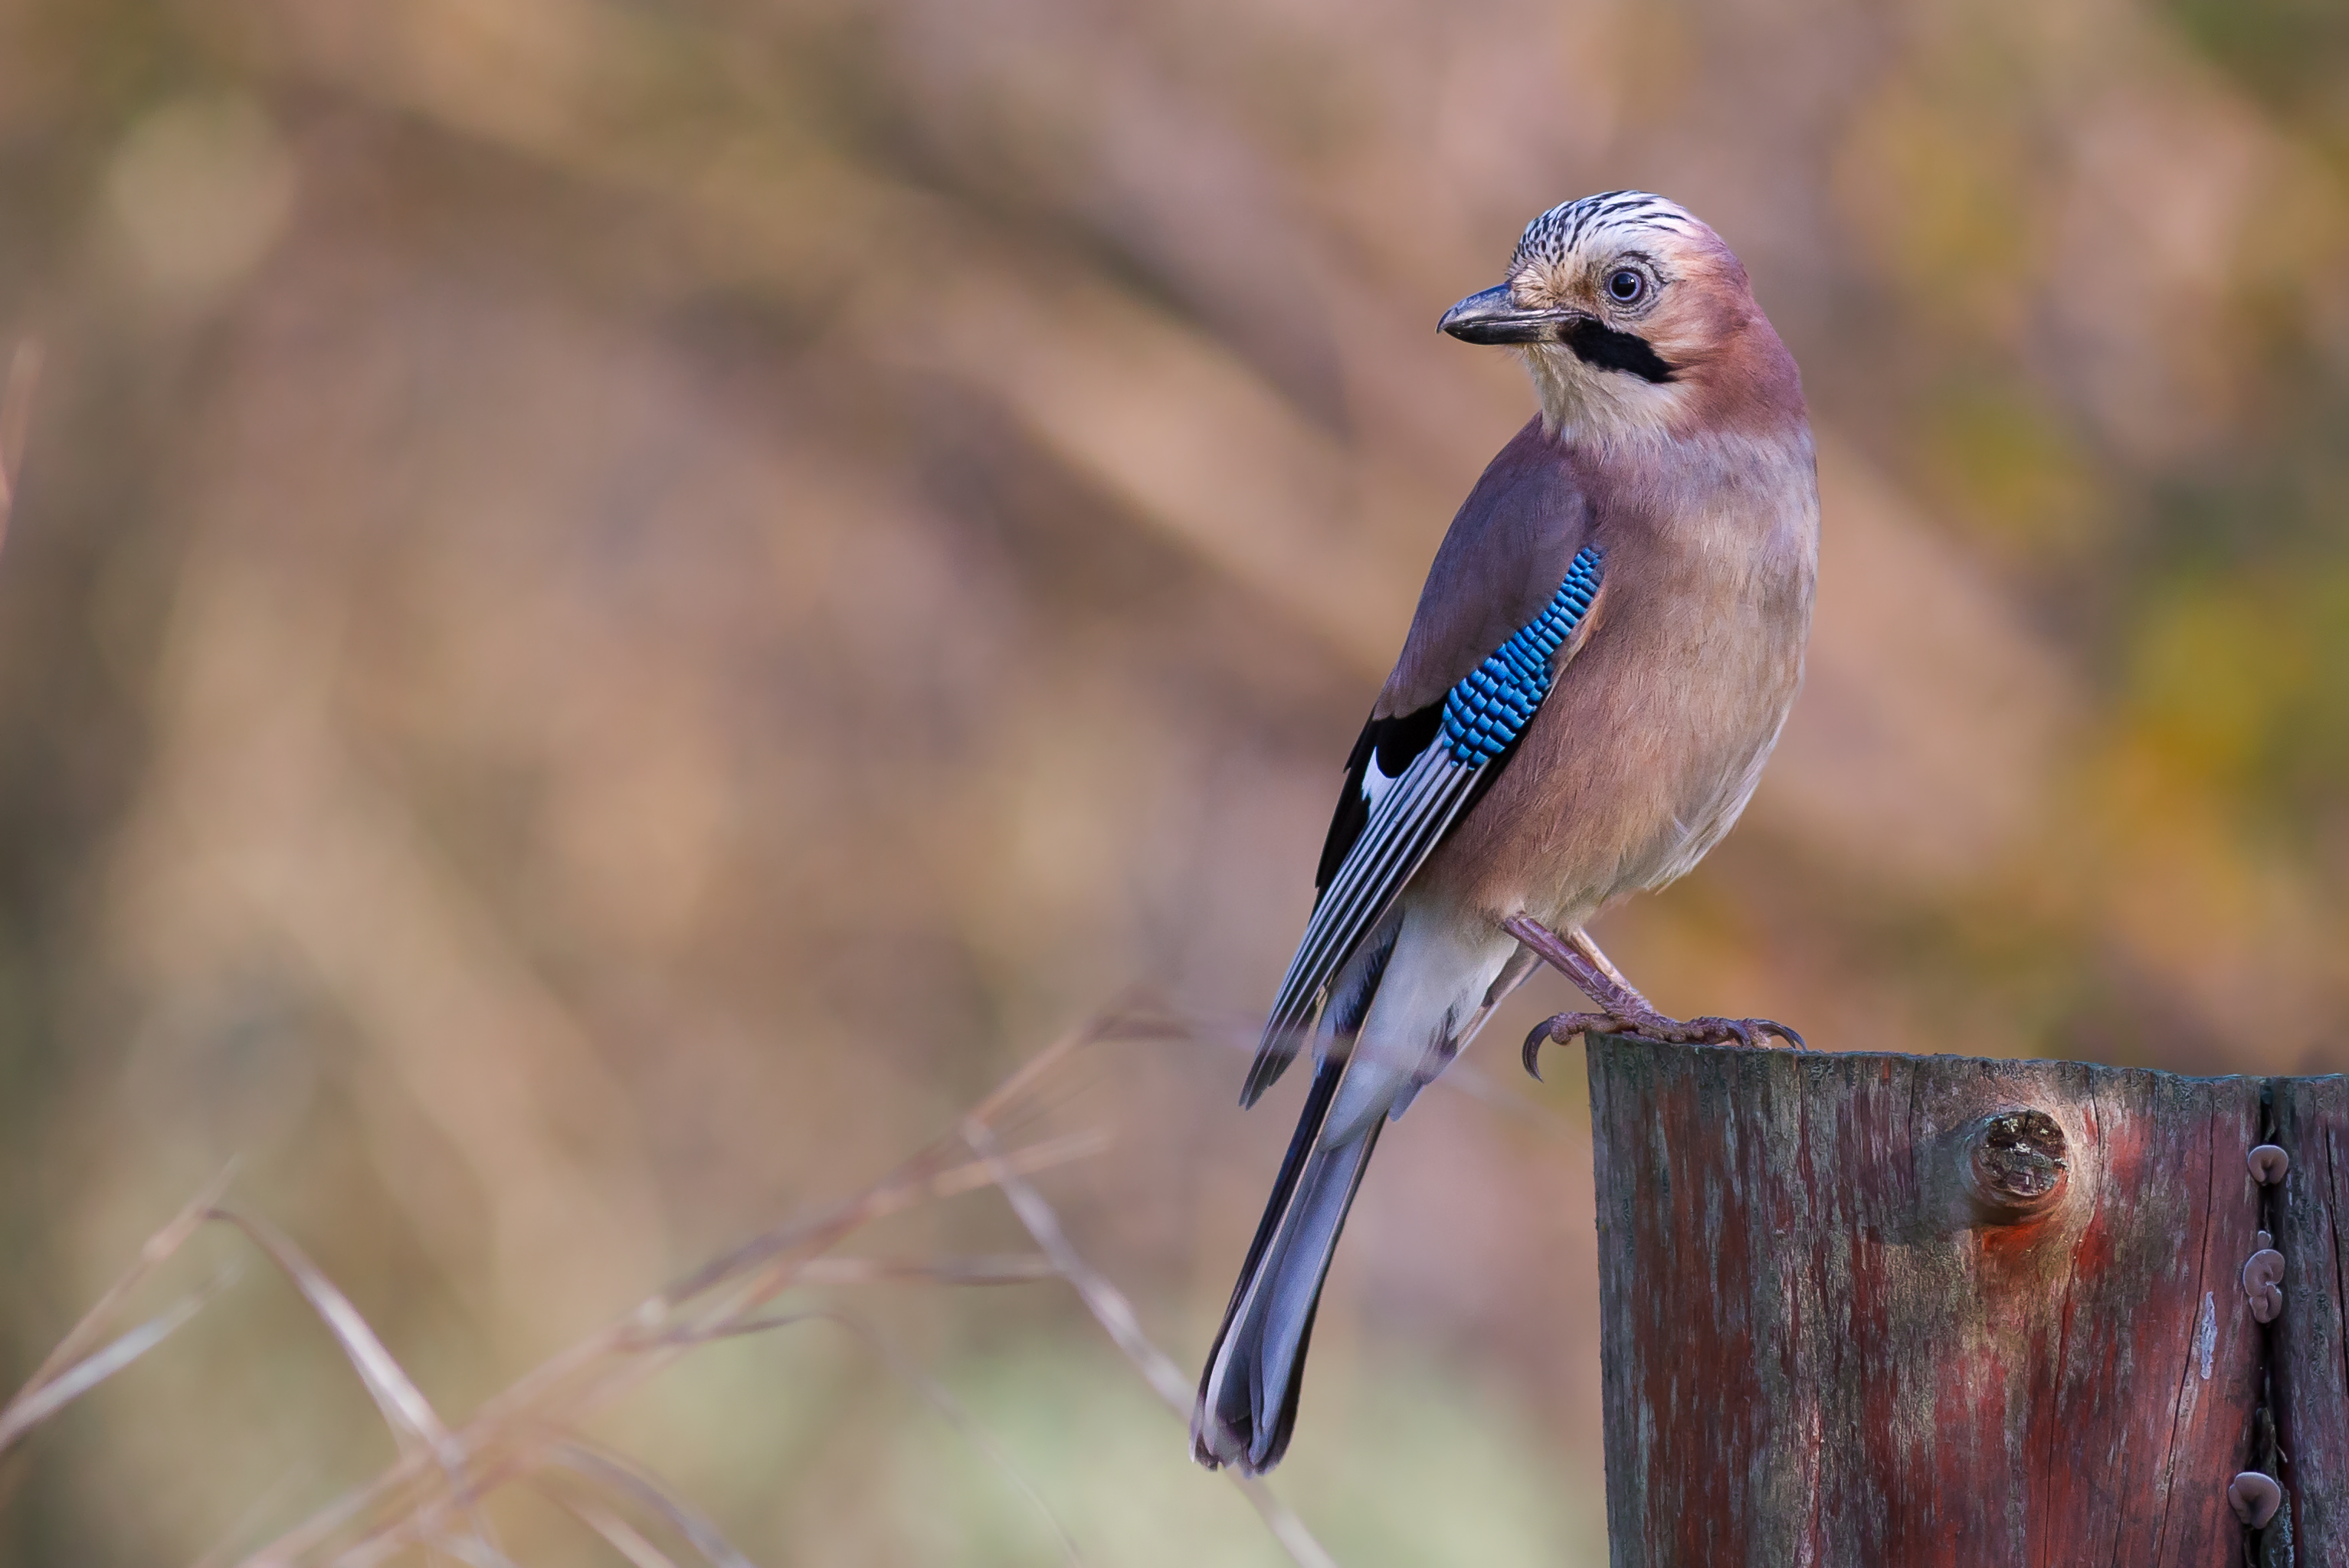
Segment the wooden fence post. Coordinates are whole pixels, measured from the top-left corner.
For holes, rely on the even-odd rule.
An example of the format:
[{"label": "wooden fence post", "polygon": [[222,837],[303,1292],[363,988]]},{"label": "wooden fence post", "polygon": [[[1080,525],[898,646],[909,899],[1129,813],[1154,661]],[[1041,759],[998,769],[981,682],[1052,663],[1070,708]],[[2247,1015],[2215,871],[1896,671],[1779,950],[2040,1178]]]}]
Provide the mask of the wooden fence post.
[{"label": "wooden fence post", "polygon": [[2302,1565],[2349,1564],[2349,1360],[2344,1360],[2344,1281],[2349,1274],[2349,1079],[2335,1076],[2267,1080],[2271,1140],[2287,1151],[2292,1164],[2271,1197],[2270,1223],[2284,1262],[2283,1310],[2274,1325],[2275,1352],[2271,1367],[2290,1527]]},{"label": "wooden fence post", "polygon": [[[2349,1375],[2344,1362],[2344,1216],[2349,1216],[2349,1089],[2343,1079],[2201,1078],[2080,1064],[1672,1047],[1594,1037],[1588,1046],[1599,1206],[1608,1510],[1614,1568],[1924,1568],[1928,1565],[2349,1565]],[[2254,1305],[2268,1267],[2281,1274],[2281,1315]],[[2246,1272],[2268,1229],[2281,1257]]]}]

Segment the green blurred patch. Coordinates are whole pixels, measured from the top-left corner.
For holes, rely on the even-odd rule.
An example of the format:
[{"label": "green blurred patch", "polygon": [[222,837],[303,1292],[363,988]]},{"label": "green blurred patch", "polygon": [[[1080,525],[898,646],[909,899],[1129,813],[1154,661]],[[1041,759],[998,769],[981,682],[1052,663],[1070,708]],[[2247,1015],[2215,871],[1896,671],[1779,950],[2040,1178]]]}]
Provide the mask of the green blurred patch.
[{"label": "green blurred patch", "polygon": [[[1345,1419],[1301,1435],[1275,1481],[1327,1547],[1348,1568],[1467,1563],[1485,1568],[1548,1568],[1605,1560],[1600,1476],[1563,1472],[1557,1453],[1528,1419],[1395,1346],[1376,1354],[1377,1377],[1358,1386],[1318,1390],[1326,1412],[1342,1405]],[[1074,1538],[1088,1563],[1119,1568],[1275,1567],[1288,1561],[1237,1488],[1191,1464],[1184,1429],[1124,1366],[1090,1350],[1041,1342],[970,1365],[949,1380]],[[908,1425],[895,1455],[891,1511],[908,1559],[942,1568],[1007,1568],[1054,1561],[1058,1550],[1052,1530],[1001,1470],[940,1421]]]},{"label": "green blurred patch", "polygon": [[2335,830],[2341,813],[2340,779],[2349,768],[2349,562],[2303,561],[2296,574],[2261,573],[2256,579],[2213,575],[2178,579],[2133,619],[2121,727],[2171,781],[2223,802],[2225,814],[2257,840],[2268,840],[2297,860],[2309,851],[2312,832]]},{"label": "green blurred patch", "polygon": [[2009,334],[2018,329],[2032,284],[2033,249],[2018,240],[2033,232],[2031,165],[2015,115],[2001,112],[2002,94],[1954,90],[1950,84],[1900,80],[1889,85],[1859,116],[1856,133],[1843,145],[1837,171],[1841,206],[1875,251],[1909,307],[1944,329]]},{"label": "green blurred patch", "polygon": [[2099,480],[2054,412],[2018,387],[1973,380],[1944,390],[1928,411],[1922,432],[1926,468],[1938,487],[1978,535],[2009,554],[2035,563],[2075,560],[2106,541],[2110,515]]},{"label": "green blurred patch", "polygon": [[2157,748],[2169,767],[2209,784],[2240,784],[2264,759],[2282,715],[2300,703],[2310,683],[2313,651],[2302,624],[2281,603],[2229,581],[2182,583],[2142,615],[2135,627],[2128,679],[2130,726]]},{"label": "green blurred patch", "polygon": [[2342,69],[2343,57],[2349,52],[2349,6],[2337,0],[2169,0],[2164,8],[2190,43],[2274,111],[2329,126],[2337,139],[2336,150],[2349,151],[2349,78]]}]

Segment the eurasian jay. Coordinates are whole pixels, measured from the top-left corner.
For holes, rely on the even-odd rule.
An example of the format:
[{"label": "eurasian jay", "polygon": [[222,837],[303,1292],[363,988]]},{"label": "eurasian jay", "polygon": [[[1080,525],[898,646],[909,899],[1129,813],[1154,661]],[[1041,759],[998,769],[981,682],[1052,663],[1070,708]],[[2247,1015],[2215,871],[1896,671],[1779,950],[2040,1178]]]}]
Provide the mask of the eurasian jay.
[{"label": "eurasian jay", "polygon": [[1318,1297],[1345,1218],[1380,1132],[1457,1053],[1502,999],[1545,959],[1563,970],[1602,1010],[1552,1018],[1526,1041],[1527,1068],[1543,1040],[1590,1029],[1686,1044],[1795,1033],[1764,1019],[1665,1018],[1606,959],[1583,927],[1614,900],[1682,877],[1730,830],[1750,797],[1798,690],[1812,607],[1819,533],[1814,451],[1797,367],[1755,302],[1743,265],[1714,232],[1672,201],[1619,191],[1556,206],[1525,229],[1503,284],[1459,301],[1439,327],[1466,343],[1514,346],[1528,366],[1541,409],[1495,456],[1461,508],[1436,553],[1400,656],[1355,747],[1317,873],[1318,900],[1272,1012],[1241,1100],[1252,1105],[1309,1038],[1316,1068],[1304,1109],[1205,1369],[1192,1425],[1195,1458],[1255,1474],[1277,1465],[1290,1439]]}]

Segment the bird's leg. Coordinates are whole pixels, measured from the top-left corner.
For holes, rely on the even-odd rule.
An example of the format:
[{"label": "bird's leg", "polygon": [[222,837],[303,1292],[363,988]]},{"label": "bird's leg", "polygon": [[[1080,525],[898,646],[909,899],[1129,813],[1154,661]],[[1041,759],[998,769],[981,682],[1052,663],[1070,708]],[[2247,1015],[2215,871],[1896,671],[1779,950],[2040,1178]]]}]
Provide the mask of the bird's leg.
[{"label": "bird's leg", "polygon": [[1522,915],[1504,923],[1504,928],[1545,961],[1566,975],[1586,995],[1613,1015],[1630,1016],[1656,1014],[1651,1003],[1636,990],[1579,927],[1571,927],[1562,935]]},{"label": "bird's leg", "polygon": [[1561,973],[1603,1010],[1597,1012],[1559,1014],[1538,1026],[1526,1038],[1522,1057],[1528,1071],[1538,1077],[1537,1065],[1540,1047],[1552,1040],[1563,1041],[1587,1032],[1615,1034],[1672,1044],[1717,1044],[1730,1041],[1754,1047],[1760,1037],[1776,1034],[1798,1050],[1806,1048],[1799,1032],[1770,1019],[1703,1017],[1684,1021],[1662,1016],[1621,974],[1578,925],[1560,934],[1521,914],[1505,922],[1502,928]]}]

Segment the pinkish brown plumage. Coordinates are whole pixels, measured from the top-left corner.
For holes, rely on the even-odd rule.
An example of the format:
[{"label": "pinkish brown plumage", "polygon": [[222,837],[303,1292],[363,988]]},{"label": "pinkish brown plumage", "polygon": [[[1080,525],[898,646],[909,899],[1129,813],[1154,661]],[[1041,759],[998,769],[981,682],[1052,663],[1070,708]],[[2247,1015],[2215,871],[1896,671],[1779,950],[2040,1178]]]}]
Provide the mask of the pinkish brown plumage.
[{"label": "pinkish brown plumage", "polygon": [[1603,1009],[1578,1019],[1668,1040],[1750,1036],[1763,1020],[1668,1020],[1626,983],[1581,928],[1610,901],[1683,875],[1736,821],[1799,687],[1816,566],[1817,510],[1811,440],[1796,368],[1753,297],[1744,268],[1715,233],[1674,204],[1641,192],[1613,192],[1554,208],[1526,228],[1503,284],[1459,302],[1443,327],[1468,342],[1509,344],[1526,358],[1542,409],[1493,459],[1440,546],[1398,663],[1357,746],[1317,880],[1321,892],[1243,1098],[1251,1102],[1309,1039],[1317,1066],[1307,1106],[1204,1374],[1193,1427],[1195,1457],[1259,1473],[1279,1460],[1291,1433],[1315,1305],[1344,1217],[1380,1131],[1454,1056],[1539,957],[1563,966]]}]

